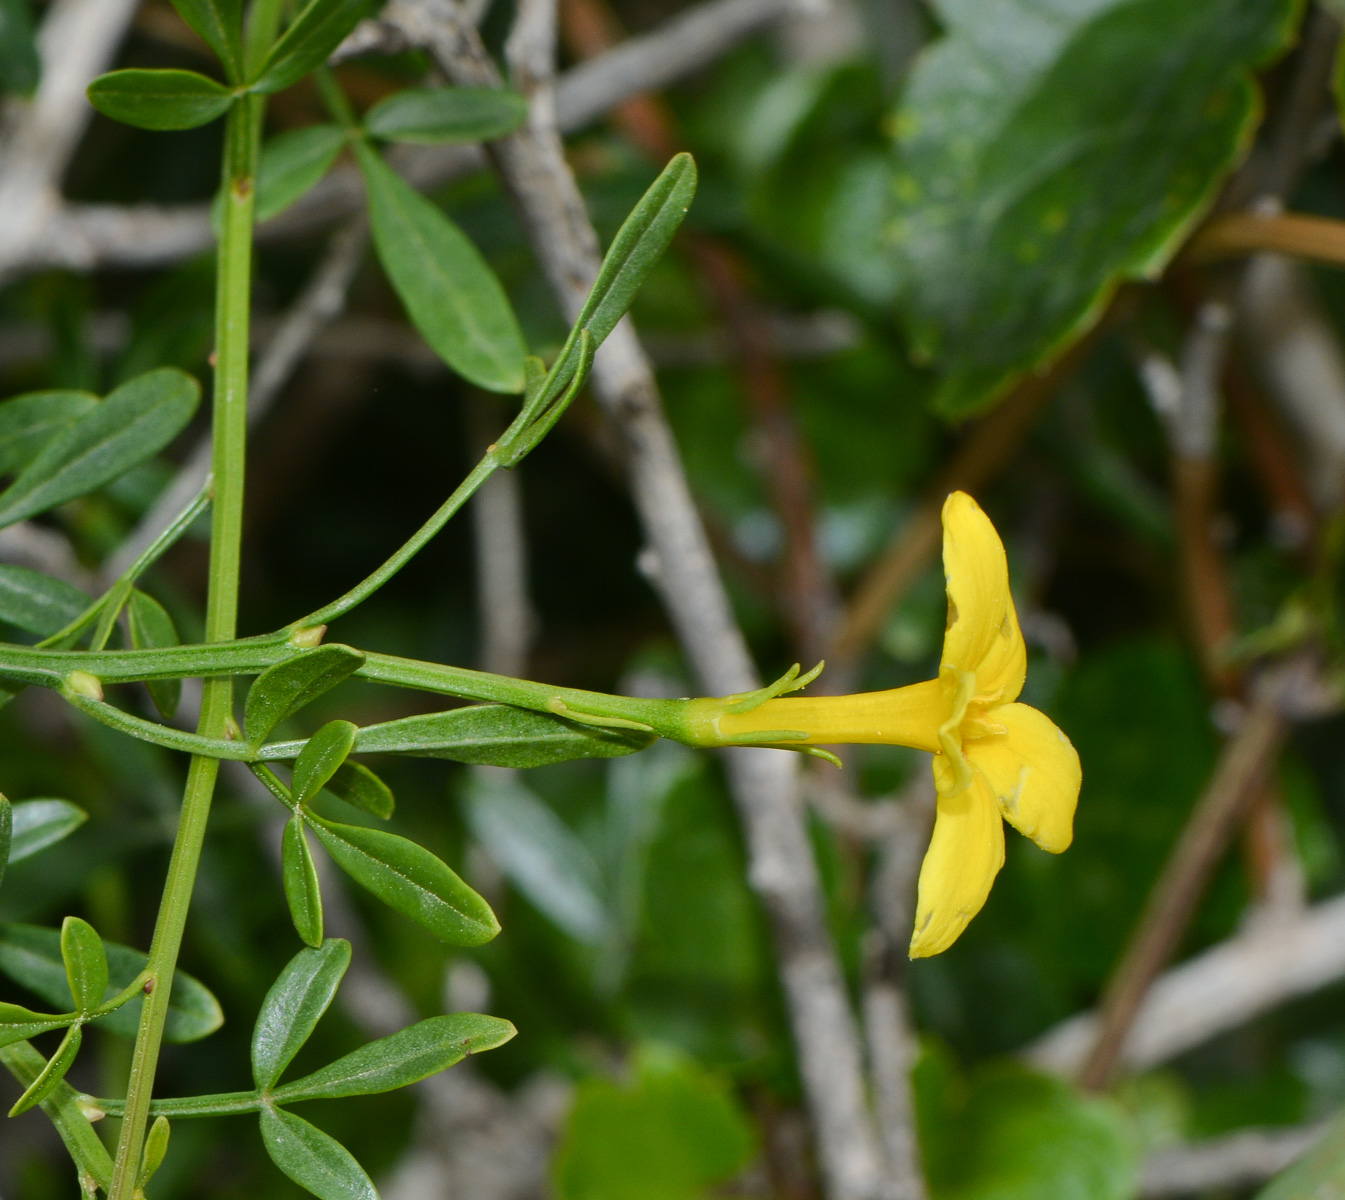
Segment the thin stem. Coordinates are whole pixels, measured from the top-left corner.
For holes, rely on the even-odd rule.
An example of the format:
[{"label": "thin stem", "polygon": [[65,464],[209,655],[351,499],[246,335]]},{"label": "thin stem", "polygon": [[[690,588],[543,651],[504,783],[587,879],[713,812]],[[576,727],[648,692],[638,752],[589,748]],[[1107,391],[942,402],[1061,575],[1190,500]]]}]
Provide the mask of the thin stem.
[{"label": "thin stem", "polygon": [[[205,635],[207,642],[229,641],[235,638],[240,563],[245,453],[254,180],[262,99],[249,96],[234,105],[228,114],[224,160],[224,223],[217,256],[216,353],[213,426],[213,468],[215,483]],[[148,960],[149,979],[133,1056],[123,1121],[108,1200],[133,1200],[173,979],[207,825],[218,768],[217,759],[195,756],[190,764],[179,825]],[[206,680],[198,732],[205,737],[223,737],[232,708],[233,686],[230,676]]]},{"label": "thin stem", "polygon": [[[171,1118],[201,1117],[240,1114],[258,1111],[264,1104],[256,1091],[214,1094],[157,1100],[152,1103],[150,1110],[152,1116],[167,1116]],[[122,1100],[85,1097],[86,1103],[115,1118],[124,1115],[126,1102]]]}]

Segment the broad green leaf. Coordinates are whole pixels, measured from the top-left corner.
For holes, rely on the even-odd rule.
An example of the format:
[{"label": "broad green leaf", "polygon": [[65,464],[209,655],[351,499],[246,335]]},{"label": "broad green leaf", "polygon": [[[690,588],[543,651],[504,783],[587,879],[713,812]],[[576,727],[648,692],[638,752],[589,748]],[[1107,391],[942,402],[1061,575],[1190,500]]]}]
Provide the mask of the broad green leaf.
[{"label": "broad green leaf", "polygon": [[67,390],[52,390],[21,395],[0,403],[0,474],[11,474],[19,470],[58,432],[76,418],[84,416],[98,405],[98,397],[88,392]]},{"label": "broad green leaf", "polygon": [[282,971],[266,996],[254,1028],[251,1057],[254,1080],[260,1090],[267,1091],[273,1087],[294,1056],[311,1035],[318,1021],[330,1005],[352,958],[350,943],[340,939],[327,939],[319,948],[306,948],[295,955]]},{"label": "broad green leaf", "polygon": [[1277,1176],[1256,1196],[1256,1200],[1345,1200],[1345,1120],[1337,1119],[1327,1130],[1313,1147],[1293,1164]]},{"label": "broad green leaf", "polygon": [[137,1190],[142,1189],[152,1178],[162,1164],[167,1153],[171,1132],[169,1120],[160,1114],[155,1120],[146,1136],[140,1169],[137,1178]]},{"label": "broad green leaf", "polygon": [[379,1200],[377,1191],[354,1157],[337,1141],[308,1122],[282,1109],[267,1108],[260,1111],[261,1134],[267,1151],[275,1165],[294,1182],[322,1200]]},{"label": "broad green leaf", "polygon": [[41,75],[41,63],[36,44],[29,0],[0,0],[0,89],[27,97],[35,91]]},{"label": "broad green leaf", "polygon": [[477,705],[441,712],[415,716],[361,728],[353,748],[356,753],[388,752],[449,759],[465,763],[514,767],[530,767],[582,758],[606,758],[627,755],[649,746],[656,736],[633,731],[584,726],[559,717],[503,705]]},{"label": "broad green leaf", "polygon": [[19,861],[63,839],[85,822],[88,815],[85,811],[68,801],[60,799],[35,799],[16,803],[13,807],[13,831],[9,857],[11,863]]},{"label": "broad green leaf", "polygon": [[242,0],[173,0],[174,6],[183,19],[207,44],[221,60],[228,78],[233,82],[240,82],[242,77]]},{"label": "broad green leaf", "polygon": [[291,86],[323,62],[365,14],[370,6],[369,0],[310,0],[270,51],[257,78],[250,84],[250,90],[267,94],[277,92]]},{"label": "broad green leaf", "polygon": [[9,800],[0,793],[0,882],[2,882],[10,859],[11,853],[13,829],[13,809]]},{"label": "broad green leaf", "polygon": [[174,368],[165,368],[143,374],[116,389],[94,409],[73,422],[48,442],[0,497],[0,526],[12,524],[102,487],[163,449],[190,421],[200,400],[200,386],[194,378]]},{"label": "broad green leaf", "polygon": [[[139,649],[166,647],[179,645],[179,637],[172,618],[156,599],[135,588],[131,594],[127,610],[129,628],[133,647]],[[147,681],[147,686],[155,705],[165,718],[171,720],[177,710],[181,694],[181,679],[159,679]]]},{"label": "broad green leaf", "polygon": [[380,1093],[407,1086],[453,1066],[468,1055],[496,1048],[514,1037],[517,1029],[506,1020],[480,1014],[454,1014],[428,1019],[366,1045],[310,1075],[276,1089],[274,1096],[278,1103],[292,1103],[305,1100]]},{"label": "broad green leaf", "polygon": [[378,102],[365,115],[362,126],[369,135],[397,142],[425,144],[486,141],[505,136],[527,122],[528,102],[518,93],[506,89],[459,87],[428,89],[406,89],[395,93]]},{"label": "broad green leaf", "polygon": [[354,744],[357,727],[349,721],[338,720],[329,722],[316,731],[304,746],[294,765],[291,787],[295,804],[305,805],[311,802],[346,760]]},{"label": "broad green leaf", "polygon": [[52,1015],[37,1013],[19,1005],[8,1003],[0,1003],[0,1048],[67,1025],[69,1017],[52,1019]]},{"label": "broad green leaf", "polygon": [[390,906],[450,944],[473,946],[490,941],[499,931],[499,924],[487,903],[431,852],[404,838],[383,831],[329,822],[309,815],[312,829],[337,864],[359,883]]},{"label": "broad green leaf", "polygon": [[86,1012],[101,1004],[108,991],[109,979],[108,960],[102,939],[90,924],[77,917],[67,916],[63,923],[60,943],[68,984],[76,1010]]},{"label": "broad green leaf", "polygon": [[29,633],[44,637],[54,634],[79,617],[90,606],[91,598],[74,586],[30,568],[9,564],[0,564],[0,619]]},{"label": "broad green leaf", "polygon": [[338,125],[324,124],[278,134],[262,146],[257,171],[255,221],[262,222],[282,212],[318,183],[336,160],[346,142],[347,134]]},{"label": "broad green leaf", "polygon": [[140,128],[158,131],[185,130],[206,124],[224,115],[234,101],[234,92],[208,77],[192,71],[176,69],[126,69],[105,74],[92,81],[87,90],[89,100],[98,111],[113,119]]},{"label": "broad green leaf", "polygon": [[296,814],[287,823],[282,838],[282,870],[284,891],[293,923],[301,939],[311,947],[319,950],[323,943],[323,914],[319,880],[308,842],[303,818]]},{"label": "broad green leaf", "polygon": [[339,643],[314,648],[267,669],[254,682],[247,695],[244,708],[246,737],[251,745],[260,745],[279,724],[347,678],[364,662],[363,654]]},{"label": "broad green leaf", "polygon": [[[0,971],[62,1011],[73,1010],[74,1004],[61,951],[61,934],[58,930],[23,924],[0,924]],[[165,1036],[171,1042],[192,1042],[208,1036],[223,1024],[223,1014],[217,999],[197,980],[179,969],[174,976]],[[139,951],[116,943],[104,942],[110,979],[104,1001],[132,983],[146,966],[147,956]],[[134,1037],[137,1032],[142,1001],[139,996],[94,1023],[120,1036]],[[15,805],[16,818],[23,805]]]},{"label": "broad green leaf", "polygon": [[373,771],[359,763],[346,760],[326,783],[326,790],[360,810],[385,820],[392,816],[395,808],[395,800],[392,790]]},{"label": "broad green leaf", "polygon": [[400,178],[371,146],[358,143],[355,149],[365,180],[375,247],[384,268],[416,328],[439,357],[470,382],[495,392],[514,393],[523,390],[525,346],[521,332],[502,286],[475,246],[443,211]]},{"label": "broad green leaf", "polygon": [[490,777],[472,779],[465,796],[465,816],[474,836],[514,885],[542,912],[574,939],[593,945],[601,944],[609,925],[604,881],[598,864],[582,841],[532,792],[514,779]]},{"label": "broad green leaf", "polygon": [[68,1028],[56,1051],[36,1080],[26,1089],[7,1114],[12,1118],[19,1115],[44,1101],[63,1080],[75,1060],[82,1042],[82,1026],[73,1025]]},{"label": "broad green leaf", "polygon": [[946,33],[918,62],[895,120],[899,156],[895,232],[904,309],[916,351],[943,376],[934,403],[943,414],[962,415],[991,404],[1020,373],[1039,367],[1095,322],[1120,281],[1156,278],[1211,204],[1226,173],[1240,160],[1262,108],[1252,72],[1286,48],[1299,7],[1295,0],[1216,0],[1175,4],[1167,0],[1102,0],[1045,9],[1031,0],[1011,0],[990,6],[963,0],[944,0],[936,6]]}]

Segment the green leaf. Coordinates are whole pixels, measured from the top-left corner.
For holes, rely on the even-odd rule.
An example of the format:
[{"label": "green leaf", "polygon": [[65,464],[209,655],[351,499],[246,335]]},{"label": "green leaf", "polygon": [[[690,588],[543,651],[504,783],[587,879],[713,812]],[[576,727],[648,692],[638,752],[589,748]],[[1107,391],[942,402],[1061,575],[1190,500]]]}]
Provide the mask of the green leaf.
[{"label": "green leaf", "polygon": [[413,842],[384,831],[334,823],[309,815],[311,827],[338,865],[354,879],[393,908],[450,944],[472,946],[486,943],[499,932],[499,924],[487,903],[432,853]]},{"label": "green leaf", "polygon": [[0,1048],[67,1025],[71,1019],[67,1016],[56,1016],[37,1013],[19,1005],[0,1002]]},{"label": "green leaf", "polygon": [[357,144],[355,149],[365,180],[375,247],[384,268],[416,328],[439,357],[470,382],[495,392],[514,393],[523,390],[525,346],[521,332],[502,286],[478,250],[442,210],[403,181],[368,144]]},{"label": "green leaf", "polygon": [[257,169],[255,221],[262,222],[282,212],[318,183],[335,162],[347,140],[347,134],[339,125],[325,124],[282,133],[268,140],[262,148]]},{"label": "green leaf", "polygon": [[274,1099],[282,1103],[380,1093],[410,1085],[455,1065],[468,1055],[498,1047],[514,1037],[517,1029],[506,1020],[480,1014],[454,1014],[428,1019],[366,1045],[310,1075],[275,1090]]},{"label": "green leaf", "polygon": [[165,1116],[160,1115],[155,1120],[146,1136],[140,1170],[137,1177],[137,1190],[141,1190],[152,1178],[162,1164],[167,1153],[170,1137],[170,1123]]},{"label": "green leaf", "polygon": [[20,469],[57,433],[75,419],[85,415],[98,406],[99,398],[89,392],[68,390],[52,390],[25,394],[0,403],[0,474],[10,475]]},{"label": "green leaf", "polygon": [[200,386],[194,378],[174,368],[165,368],[143,374],[116,389],[92,411],[74,421],[48,442],[0,497],[0,526],[12,524],[104,486],[163,449],[190,422],[200,400]]},{"label": "green leaf", "polygon": [[229,79],[237,84],[242,79],[242,0],[173,0],[174,6],[183,19],[219,57]]},{"label": "green leaf", "polygon": [[[0,970],[55,1007],[68,1012],[75,1007],[62,956],[60,930],[21,924],[0,924]],[[166,1040],[179,1043],[197,1041],[216,1031],[224,1021],[218,1000],[197,980],[179,969],[174,976],[165,1034]],[[131,984],[145,968],[148,956],[135,949],[105,941],[109,978],[105,1001]],[[142,1000],[138,996],[94,1024],[120,1036],[136,1037]],[[23,805],[15,805],[16,818]]]},{"label": "green leaf", "polygon": [[323,914],[319,880],[306,835],[304,819],[296,813],[287,823],[282,840],[282,871],[284,890],[292,921],[301,939],[312,948],[319,949],[323,943]]},{"label": "green leaf", "polygon": [[68,801],[60,799],[35,799],[16,803],[13,807],[13,831],[9,857],[11,863],[22,860],[63,839],[85,822],[89,816],[84,810]]},{"label": "green leaf", "polygon": [[[134,589],[131,594],[127,612],[132,645],[136,649],[159,648],[179,645],[179,638],[175,625],[170,615],[155,599],[138,589]],[[165,718],[171,720],[177,710],[181,694],[181,679],[158,679],[147,681],[147,687],[157,708]]]},{"label": "green leaf", "polygon": [[502,137],[523,125],[528,118],[528,103],[524,97],[506,88],[458,88],[406,89],[382,99],[365,114],[362,125],[369,135],[397,142],[421,144],[487,141]]},{"label": "green leaf", "polygon": [[1345,1120],[1336,1120],[1315,1145],[1293,1164],[1277,1176],[1256,1196],[1256,1200],[1341,1200],[1345,1195]]},{"label": "green leaf", "polygon": [[106,952],[101,938],[91,925],[76,916],[66,916],[61,930],[60,943],[68,984],[76,1010],[85,1013],[101,1004],[109,989],[109,970]]},{"label": "green leaf", "polygon": [[275,1165],[293,1181],[322,1200],[379,1200],[377,1191],[357,1161],[339,1142],[306,1121],[282,1109],[261,1109],[260,1116],[261,1134],[267,1151]]},{"label": "green leaf", "polygon": [[36,44],[29,0],[0,0],[0,89],[28,97],[35,91],[41,75],[41,63]]},{"label": "green leaf", "polygon": [[250,90],[268,94],[288,88],[326,60],[329,55],[351,31],[369,8],[369,0],[311,0],[269,52],[258,77],[250,84]]},{"label": "green leaf", "polygon": [[1011,0],[991,7],[947,0],[937,6],[947,35],[920,58],[896,117],[899,157],[895,228],[904,308],[916,351],[943,375],[933,403],[943,414],[964,415],[993,402],[1017,376],[1048,361],[1095,322],[1120,281],[1158,276],[1212,202],[1226,173],[1241,159],[1261,109],[1253,72],[1286,47],[1300,6],[1293,0],[1211,0],[1196,5],[1158,0],[1106,0],[1044,12],[1033,0]]},{"label": "green leaf", "polygon": [[234,101],[234,92],[213,80],[196,72],[177,69],[126,69],[105,74],[92,81],[87,90],[88,99],[98,111],[115,120],[140,128],[158,131],[185,130],[206,124],[225,114]]},{"label": "green leaf", "polygon": [[349,755],[354,744],[357,727],[349,721],[338,720],[326,723],[308,740],[295,763],[291,787],[295,803],[301,805],[310,803],[328,782]]},{"label": "green leaf", "polygon": [[13,809],[9,800],[0,793],[0,881],[2,883],[11,855],[13,828]]},{"label": "green leaf", "polygon": [[284,968],[265,998],[254,1029],[251,1053],[253,1075],[258,1090],[269,1091],[298,1051],[310,1037],[318,1021],[327,1010],[350,963],[351,946],[342,939],[327,939],[320,947],[301,950]]},{"label": "green leaf", "polygon": [[74,586],[30,568],[9,564],[0,564],[0,619],[29,633],[44,637],[54,634],[79,617],[90,606],[91,598]]},{"label": "green leaf", "polygon": [[67,1030],[57,1050],[38,1077],[24,1092],[7,1114],[12,1118],[39,1104],[49,1096],[62,1081],[75,1060],[82,1042],[82,1028],[78,1025],[71,1025]]},{"label": "green leaf", "polygon": [[635,731],[584,726],[559,717],[503,705],[477,705],[441,712],[415,716],[361,728],[356,738],[354,753],[384,752],[443,758],[465,763],[514,767],[532,767],[576,759],[620,757],[646,748],[656,736]]},{"label": "green leaf", "polygon": [[250,745],[259,746],[282,721],[293,715],[354,673],[364,663],[364,655],[346,646],[333,644],[317,647],[269,668],[255,680],[247,695],[244,708],[245,732]]},{"label": "green leaf", "polygon": [[326,789],[347,803],[367,813],[385,820],[392,816],[395,808],[395,799],[392,791],[373,771],[359,763],[346,760],[326,783]]}]

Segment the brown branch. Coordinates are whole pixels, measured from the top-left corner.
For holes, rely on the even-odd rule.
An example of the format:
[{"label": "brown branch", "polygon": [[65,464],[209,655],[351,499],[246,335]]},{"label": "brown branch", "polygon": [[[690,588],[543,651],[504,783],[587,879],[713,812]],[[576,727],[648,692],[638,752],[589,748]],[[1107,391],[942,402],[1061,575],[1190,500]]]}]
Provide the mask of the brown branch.
[{"label": "brown branch", "polygon": [[1214,217],[1194,237],[1184,251],[1184,257],[1192,263],[1209,263],[1263,253],[1276,253],[1332,265],[1345,266],[1345,221],[1299,213],[1272,213],[1240,212]]}]

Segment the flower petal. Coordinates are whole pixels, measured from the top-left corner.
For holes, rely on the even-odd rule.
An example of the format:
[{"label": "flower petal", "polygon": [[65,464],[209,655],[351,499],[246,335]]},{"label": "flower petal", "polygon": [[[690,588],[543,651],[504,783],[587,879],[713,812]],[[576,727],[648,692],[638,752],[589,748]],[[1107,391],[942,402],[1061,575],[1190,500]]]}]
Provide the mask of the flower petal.
[{"label": "flower petal", "polygon": [[947,794],[953,785],[953,772],[941,754],[933,760],[939,796],[932,839],[921,868],[915,926],[909,951],[912,958],[934,955],[950,947],[985,902],[1005,856],[1003,826],[986,778],[974,772],[972,783],[956,795]]},{"label": "flower petal", "polygon": [[1026,673],[1026,653],[1009,587],[1008,570],[1003,544],[989,519],[970,496],[962,492],[952,492],[943,507],[943,556],[948,598],[948,622],[941,662],[942,667],[975,672],[977,680],[975,700],[980,703],[1001,703],[1014,700],[1021,690]]},{"label": "flower petal", "polygon": [[1060,853],[1072,842],[1072,824],[1081,782],[1081,765],[1076,751],[1064,733],[1040,711],[1026,705],[1015,703],[995,707],[988,717],[1005,728],[1007,734],[965,741],[964,754],[984,777],[997,800],[1002,817],[1048,852]]}]

